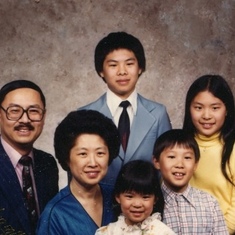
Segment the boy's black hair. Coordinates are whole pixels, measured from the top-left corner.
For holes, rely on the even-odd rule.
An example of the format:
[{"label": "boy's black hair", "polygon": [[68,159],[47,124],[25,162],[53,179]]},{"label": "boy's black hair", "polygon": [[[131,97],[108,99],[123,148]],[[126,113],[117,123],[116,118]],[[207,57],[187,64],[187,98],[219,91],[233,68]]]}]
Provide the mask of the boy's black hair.
[{"label": "boy's black hair", "polygon": [[182,146],[186,148],[189,148],[193,150],[195,155],[195,161],[198,162],[200,157],[200,153],[198,145],[196,141],[193,136],[189,134],[185,131],[181,129],[174,129],[167,131],[159,136],[154,145],[153,153],[153,157],[158,160],[159,160],[161,154],[166,148],[173,147],[176,145]]},{"label": "boy's black hair", "polygon": [[132,35],[125,32],[112,32],[102,39],[97,45],[95,51],[94,59],[95,61],[95,68],[98,75],[100,76],[100,74],[103,70],[103,64],[106,57],[109,53],[115,50],[120,49],[126,49],[133,52],[138,62],[139,68],[144,72],[146,68],[146,62],[144,50],[143,46],[139,40],[140,39],[138,39]]}]

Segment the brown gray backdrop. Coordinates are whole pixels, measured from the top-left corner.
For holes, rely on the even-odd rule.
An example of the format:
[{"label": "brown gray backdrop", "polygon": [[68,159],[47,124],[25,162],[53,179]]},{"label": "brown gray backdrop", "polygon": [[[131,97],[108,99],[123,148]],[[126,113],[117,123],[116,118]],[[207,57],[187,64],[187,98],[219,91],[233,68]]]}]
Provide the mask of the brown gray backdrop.
[{"label": "brown gray backdrop", "polygon": [[[195,1],[183,0],[86,0],[0,0],[0,87],[11,80],[20,79],[29,79],[37,83],[45,93],[47,100],[47,118],[43,133],[37,142],[36,146],[54,154],[53,145],[53,138],[54,130],[58,123],[68,112],[88,103],[99,97],[106,89],[105,85],[95,72],[93,60],[94,48],[100,39],[112,31],[125,31],[134,35],[142,41],[146,52],[147,64],[147,70],[141,77],[138,83],[138,91],[148,98],[166,104],[174,129],[182,126],[185,94],[189,86],[195,78],[207,73],[220,74],[225,77],[231,86],[232,90],[235,91],[235,60],[234,56],[235,50],[235,0],[199,0]],[[65,172],[61,171],[60,187],[64,186],[66,182]]]}]

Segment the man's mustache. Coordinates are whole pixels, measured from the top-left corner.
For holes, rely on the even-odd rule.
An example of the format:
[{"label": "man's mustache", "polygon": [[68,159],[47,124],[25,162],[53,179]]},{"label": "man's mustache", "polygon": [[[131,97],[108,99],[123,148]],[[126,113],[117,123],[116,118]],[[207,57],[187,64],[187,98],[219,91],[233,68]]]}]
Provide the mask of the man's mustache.
[{"label": "man's mustache", "polygon": [[29,123],[27,124],[20,124],[13,129],[18,131],[23,128],[27,128],[29,130],[34,130],[34,127]]}]

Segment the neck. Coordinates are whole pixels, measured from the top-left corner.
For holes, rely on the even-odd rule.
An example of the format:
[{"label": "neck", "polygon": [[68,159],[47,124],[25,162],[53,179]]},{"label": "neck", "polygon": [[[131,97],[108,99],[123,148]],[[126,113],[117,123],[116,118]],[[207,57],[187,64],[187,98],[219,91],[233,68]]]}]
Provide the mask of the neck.
[{"label": "neck", "polygon": [[20,145],[19,148],[15,149],[23,156],[24,155],[28,155],[32,150],[32,146],[30,145],[31,146],[27,145]]},{"label": "neck", "polygon": [[98,184],[90,186],[84,185],[79,184],[76,180],[72,179],[70,183],[70,189],[72,193],[76,198],[83,199],[97,199],[95,198],[99,197],[100,191],[100,186]]},{"label": "neck", "polygon": [[7,144],[21,155],[23,156],[24,155],[30,155],[28,154],[32,151],[33,147],[33,144],[31,143],[21,144],[23,143],[16,143],[14,144],[11,142],[7,140],[9,139],[5,138],[3,137],[5,136],[1,136],[2,140]]}]

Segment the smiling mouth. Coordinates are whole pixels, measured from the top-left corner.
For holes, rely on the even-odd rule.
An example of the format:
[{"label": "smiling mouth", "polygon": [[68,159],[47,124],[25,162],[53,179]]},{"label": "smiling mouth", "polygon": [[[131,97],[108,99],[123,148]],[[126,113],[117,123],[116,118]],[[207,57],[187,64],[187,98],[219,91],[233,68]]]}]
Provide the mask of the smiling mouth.
[{"label": "smiling mouth", "polygon": [[172,174],[174,175],[176,179],[181,179],[186,175],[183,173],[179,173],[177,172]]},{"label": "smiling mouth", "polygon": [[202,128],[208,129],[212,127],[214,125],[211,123],[202,123],[200,124],[204,127]]},{"label": "smiling mouth", "polygon": [[121,80],[117,80],[117,83],[120,84],[125,84],[129,82],[129,79],[123,79]]},{"label": "smiling mouth", "polygon": [[141,211],[131,211],[132,214],[136,216],[139,216],[143,214],[143,212]]},{"label": "smiling mouth", "polygon": [[86,172],[87,175],[91,178],[96,178],[99,174],[99,172],[97,171],[94,171],[90,172]]}]

